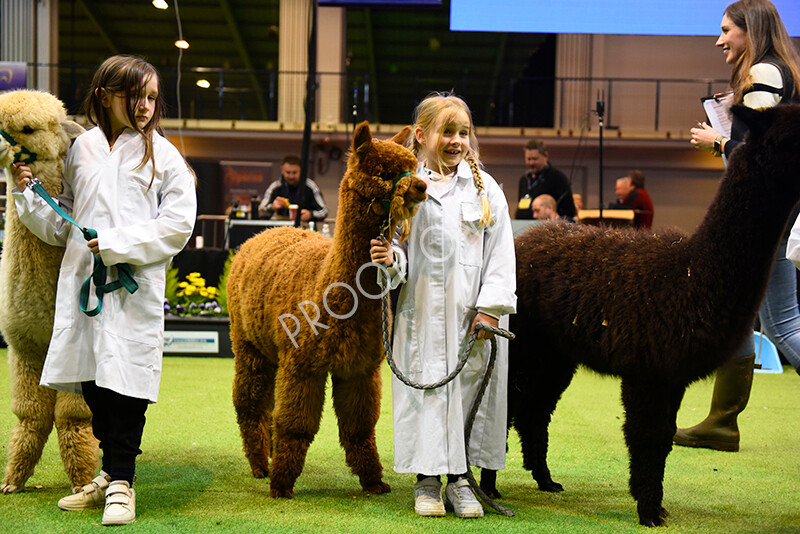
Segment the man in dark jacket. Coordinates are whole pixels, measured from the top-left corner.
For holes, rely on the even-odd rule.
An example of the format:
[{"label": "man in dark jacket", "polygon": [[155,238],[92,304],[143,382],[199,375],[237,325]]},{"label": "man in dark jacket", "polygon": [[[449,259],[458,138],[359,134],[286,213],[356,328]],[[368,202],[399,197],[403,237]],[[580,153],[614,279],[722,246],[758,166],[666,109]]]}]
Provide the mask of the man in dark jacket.
[{"label": "man in dark jacket", "polygon": [[289,205],[297,205],[301,212],[301,221],[306,222],[312,220],[316,221],[325,219],[328,213],[328,209],[322,196],[321,190],[313,180],[306,178],[305,194],[301,197],[299,184],[300,180],[301,162],[300,158],[294,155],[288,155],[283,158],[281,165],[281,178],[275,181],[268,187],[258,208],[260,217],[269,219],[276,213],[281,217],[289,218]]},{"label": "man in dark jacket", "polygon": [[525,160],[529,170],[519,180],[519,202],[515,217],[517,219],[533,219],[531,204],[533,200],[540,195],[547,194],[556,199],[558,215],[572,218],[576,217],[576,209],[574,204],[570,182],[562,172],[550,165],[549,156],[546,145],[542,141],[530,140],[524,148]]}]

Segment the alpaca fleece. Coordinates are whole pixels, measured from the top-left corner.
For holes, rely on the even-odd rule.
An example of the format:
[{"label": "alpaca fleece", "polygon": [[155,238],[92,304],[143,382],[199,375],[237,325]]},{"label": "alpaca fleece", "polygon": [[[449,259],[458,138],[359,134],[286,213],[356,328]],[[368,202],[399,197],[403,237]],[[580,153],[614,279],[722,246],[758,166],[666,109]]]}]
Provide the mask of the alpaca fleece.
[{"label": "alpaca fleece", "polygon": [[750,127],[749,141],[735,151],[714,200],[699,228],[689,237],[673,229],[657,233],[559,224],[535,228],[517,238],[518,315],[512,318],[511,328],[518,336],[510,345],[509,414],[522,442],[524,464],[544,491],[562,491],[562,486],[552,480],[546,460],[549,422],[557,403],[579,364],[600,373],[621,377],[625,420],[623,428],[630,459],[630,493],[636,501],[640,524],[651,526],[663,525],[666,512],[662,506],[664,469],[676,428],[676,416],[687,385],[714,372],[751,333],[758,306],[763,297],[778,241],[792,209],[800,197],[800,106],[779,106],[760,112],[741,107],[733,109]]},{"label": "alpaca fleece", "polygon": [[235,366],[233,401],[246,455],[255,478],[270,476],[270,495],[276,497],[292,498],[296,480],[303,468],[307,450],[319,428],[327,376],[331,373],[333,404],[338,420],[340,442],[345,451],[346,461],[366,492],[383,493],[391,489],[382,479],[382,469],[375,441],[375,425],[379,416],[381,391],[380,364],[383,357],[380,300],[364,296],[380,294],[375,268],[367,268],[357,281],[358,270],[370,262],[370,240],[381,234],[390,239],[397,224],[409,220],[426,196],[424,182],[414,174],[418,162],[411,152],[400,144],[411,134],[409,126],[388,142],[373,139],[366,121],[356,128],[344,178],[340,184],[339,207],[333,240],[313,232],[292,228],[269,229],[247,241],[233,260],[228,283],[228,299]]},{"label": "alpaca fleece", "polygon": [[[98,445],[91,430],[91,413],[80,395],[59,392],[38,386],[53,327],[56,288],[60,264],[64,249],[46,244],[33,235],[18,219],[14,201],[6,202],[6,222],[0,270],[0,330],[8,345],[8,359],[10,370],[12,412],[20,419],[10,434],[7,463],[1,488],[3,493],[22,492],[40,457],[55,422],[61,456],[69,480],[74,490],[89,483],[95,475],[98,465]],[[22,90],[0,94],[0,127],[19,144],[13,145],[0,138],[0,166],[6,170],[7,181],[11,179],[10,165],[22,146],[37,154],[37,160],[28,166],[51,196],[56,197],[62,190],[61,177],[64,159],[72,139],[84,131],[80,126],[67,120],[63,104],[50,93]]]}]

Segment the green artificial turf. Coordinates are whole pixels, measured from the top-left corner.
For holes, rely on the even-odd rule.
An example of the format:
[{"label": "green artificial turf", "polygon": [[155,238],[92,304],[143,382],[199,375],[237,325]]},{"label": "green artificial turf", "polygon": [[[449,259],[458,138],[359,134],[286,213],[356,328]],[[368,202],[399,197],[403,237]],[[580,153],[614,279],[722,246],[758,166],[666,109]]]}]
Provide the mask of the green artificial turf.
[{"label": "green artificial turf", "polygon": [[[622,416],[618,380],[580,370],[559,405],[551,423],[549,464],[555,480],[566,486],[563,493],[551,494],[538,491],[528,472],[523,470],[517,436],[511,432],[506,470],[498,474],[498,487],[505,496],[500,502],[515,511],[515,518],[503,517],[489,510],[483,519],[423,518],[413,514],[413,476],[396,474],[392,469],[391,393],[388,367],[384,366],[384,395],[377,433],[386,479],[394,491],[385,495],[365,495],[344,462],[344,454],[338,444],[335,418],[328,398],[319,434],[310,448],[304,471],[296,483],[294,500],[276,500],[269,497],[268,479],[254,480],[242,451],[230,395],[234,361],[225,358],[165,358],[159,403],[149,408],[138,469],[136,523],[122,528],[127,532],[411,532],[642,532],[634,504],[627,490],[627,454],[621,430]],[[730,453],[675,447],[667,460],[663,504],[669,511],[667,532],[800,532],[800,378],[788,367],[783,374],[756,374],[750,405],[740,418],[742,437],[741,452]],[[5,532],[98,532],[102,511],[60,512],[55,503],[69,491],[53,436],[24,494],[0,495],[0,524]],[[713,383],[707,380],[689,388],[677,422],[684,427],[705,417]],[[0,365],[0,441],[5,462],[8,436],[17,419],[10,412],[7,365]]]}]

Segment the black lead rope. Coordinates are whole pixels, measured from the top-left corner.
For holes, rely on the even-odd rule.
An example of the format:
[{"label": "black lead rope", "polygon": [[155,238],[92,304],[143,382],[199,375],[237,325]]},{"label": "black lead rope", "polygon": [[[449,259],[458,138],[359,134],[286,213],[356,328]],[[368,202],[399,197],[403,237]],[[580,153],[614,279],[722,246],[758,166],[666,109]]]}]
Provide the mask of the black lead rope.
[{"label": "black lead rope", "polygon": [[[393,373],[401,382],[414,389],[431,390],[442,386],[452,381],[464,367],[471,352],[480,330],[486,330],[512,340],[515,336],[511,332],[482,323],[477,323],[474,330],[467,340],[461,353],[455,369],[444,378],[434,383],[428,384],[416,383],[403,374],[398,368],[394,360],[390,341],[388,303],[388,293],[384,285],[384,294],[382,298],[382,314],[383,342],[386,359]],[[469,442],[476,415],[492,374],[496,360],[497,344],[496,339],[491,338],[491,352],[475,399],[470,410],[465,427],[465,449],[467,469],[467,478],[473,490],[486,504],[504,516],[513,517],[514,512],[497,503],[482,490],[473,475],[469,458]]]}]

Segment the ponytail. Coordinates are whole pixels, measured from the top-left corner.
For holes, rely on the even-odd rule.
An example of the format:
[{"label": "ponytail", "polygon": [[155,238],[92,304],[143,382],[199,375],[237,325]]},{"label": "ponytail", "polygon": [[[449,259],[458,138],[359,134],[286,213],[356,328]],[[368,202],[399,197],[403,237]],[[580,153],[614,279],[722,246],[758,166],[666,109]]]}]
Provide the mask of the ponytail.
[{"label": "ponytail", "polygon": [[469,153],[465,158],[472,172],[475,184],[481,197],[481,211],[482,215],[480,221],[483,226],[491,226],[493,222],[491,208],[477,161],[472,153]]}]

